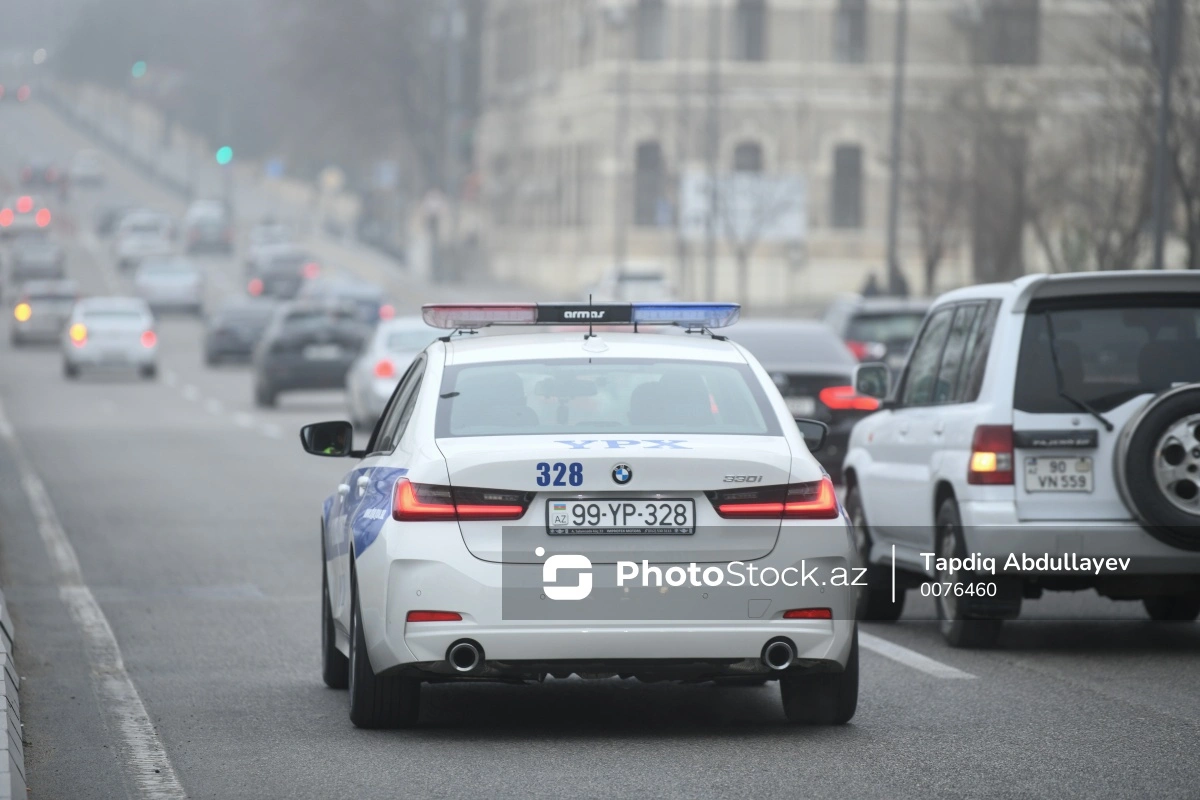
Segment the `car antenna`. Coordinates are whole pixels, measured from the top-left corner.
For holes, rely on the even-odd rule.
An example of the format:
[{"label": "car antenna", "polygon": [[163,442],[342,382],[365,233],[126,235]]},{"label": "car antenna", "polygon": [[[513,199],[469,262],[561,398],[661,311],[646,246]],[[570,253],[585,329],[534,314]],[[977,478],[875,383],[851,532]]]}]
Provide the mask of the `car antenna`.
[{"label": "car antenna", "polygon": [[[590,312],[589,314],[588,323],[589,328],[588,333],[585,337],[585,340],[593,337],[593,323]],[[593,294],[589,291],[588,302],[589,312],[592,310],[593,304]]]}]

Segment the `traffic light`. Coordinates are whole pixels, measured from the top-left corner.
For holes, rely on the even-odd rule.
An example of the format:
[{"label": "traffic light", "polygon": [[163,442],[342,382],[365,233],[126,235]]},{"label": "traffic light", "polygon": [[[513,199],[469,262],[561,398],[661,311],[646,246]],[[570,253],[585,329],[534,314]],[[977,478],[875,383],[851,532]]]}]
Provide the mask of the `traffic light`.
[{"label": "traffic light", "polygon": [[233,158],[233,151],[231,147],[227,146],[222,146],[216,151],[215,155],[217,163],[224,166],[229,164]]},{"label": "traffic light", "polygon": [[131,74],[133,78],[141,78],[147,73],[147,65],[145,61],[139,60],[132,65]]}]

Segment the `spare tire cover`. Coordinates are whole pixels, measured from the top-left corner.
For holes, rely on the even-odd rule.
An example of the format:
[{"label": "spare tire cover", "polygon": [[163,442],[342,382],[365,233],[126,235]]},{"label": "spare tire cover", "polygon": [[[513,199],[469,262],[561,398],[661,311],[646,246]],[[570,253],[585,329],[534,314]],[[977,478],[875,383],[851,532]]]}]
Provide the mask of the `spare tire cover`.
[{"label": "spare tire cover", "polygon": [[1166,544],[1189,551],[1200,551],[1200,384],[1190,384],[1167,391],[1154,399],[1123,429],[1116,452],[1118,482],[1124,501],[1145,525],[1149,533]]}]

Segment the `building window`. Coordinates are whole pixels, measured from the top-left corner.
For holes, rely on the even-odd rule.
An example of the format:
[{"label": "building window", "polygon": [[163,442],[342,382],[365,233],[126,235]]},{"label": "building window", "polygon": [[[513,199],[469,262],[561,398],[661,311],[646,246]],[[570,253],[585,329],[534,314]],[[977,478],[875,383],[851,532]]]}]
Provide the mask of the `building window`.
[{"label": "building window", "polygon": [[664,59],[666,45],[666,14],[663,0],[639,0],[637,7],[636,24],[636,56],[638,60],[651,61]]},{"label": "building window", "polygon": [[979,64],[1004,65],[1034,65],[1039,62],[1040,0],[986,0],[975,33],[974,61]]},{"label": "building window", "polygon": [[866,61],[867,41],[867,0],[839,0],[835,24],[835,37],[834,48],[836,61],[843,63],[862,63]]},{"label": "building window", "polygon": [[841,145],[836,148],[834,154],[834,171],[831,196],[831,224],[833,228],[854,229],[859,228],[863,226],[862,207],[862,148],[856,145]]},{"label": "building window", "polygon": [[666,174],[665,163],[661,147],[658,142],[645,142],[638,145],[636,151],[635,195],[634,202],[634,223],[640,226],[660,226],[669,224],[669,210],[665,191],[666,185]]},{"label": "building window", "polygon": [[750,61],[763,61],[766,57],[766,19],[767,13],[766,0],[737,0],[734,33],[734,57],[739,60]]},{"label": "building window", "polygon": [[742,142],[735,147],[733,158],[733,171],[739,173],[761,173],[763,169],[763,158],[761,146],[755,142]]}]

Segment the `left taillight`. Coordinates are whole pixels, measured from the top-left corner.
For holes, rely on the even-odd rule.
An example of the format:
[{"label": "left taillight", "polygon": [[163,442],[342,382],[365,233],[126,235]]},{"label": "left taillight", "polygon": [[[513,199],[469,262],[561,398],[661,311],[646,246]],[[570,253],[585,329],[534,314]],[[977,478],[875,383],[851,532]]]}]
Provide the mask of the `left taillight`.
[{"label": "left taillight", "polygon": [[393,505],[393,518],[400,521],[477,520],[514,520],[523,517],[532,498],[531,493],[475,488],[446,486],[414,483],[402,478],[396,482]]},{"label": "left taillight", "polygon": [[143,347],[147,348],[151,348],[155,346],[157,339],[155,332],[152,330],[146,330],[141,335],[140,340]]},{"label": "left taillight", "polygon": [[879,408],[879,400],[869,396],[858,394],[853,386],[849,385],[832,386],[821,389],[817,396],[824,405],[832,410],[845,410],[874,411]]},{"label": "left taillight", "polygon": [[818,481],[797,484],[723,490],[706,493],[718,515],[726,519],[836,519],[840,513],[836,494],[831,480],[827,476]]},{"label": "left taillight", "polygon": [[389,359],[384,358],[378,361],[375,365],[374,370],[374,374],[377,378],[384,379],[390,379],[395,377],[395,368],[393,362]]},{"label": "left taillight", "polygon": [[32,310],[31,305],[27,302],[19,302],[14,309],[14,318],[19,322],[26,322],[32,317]]}]

